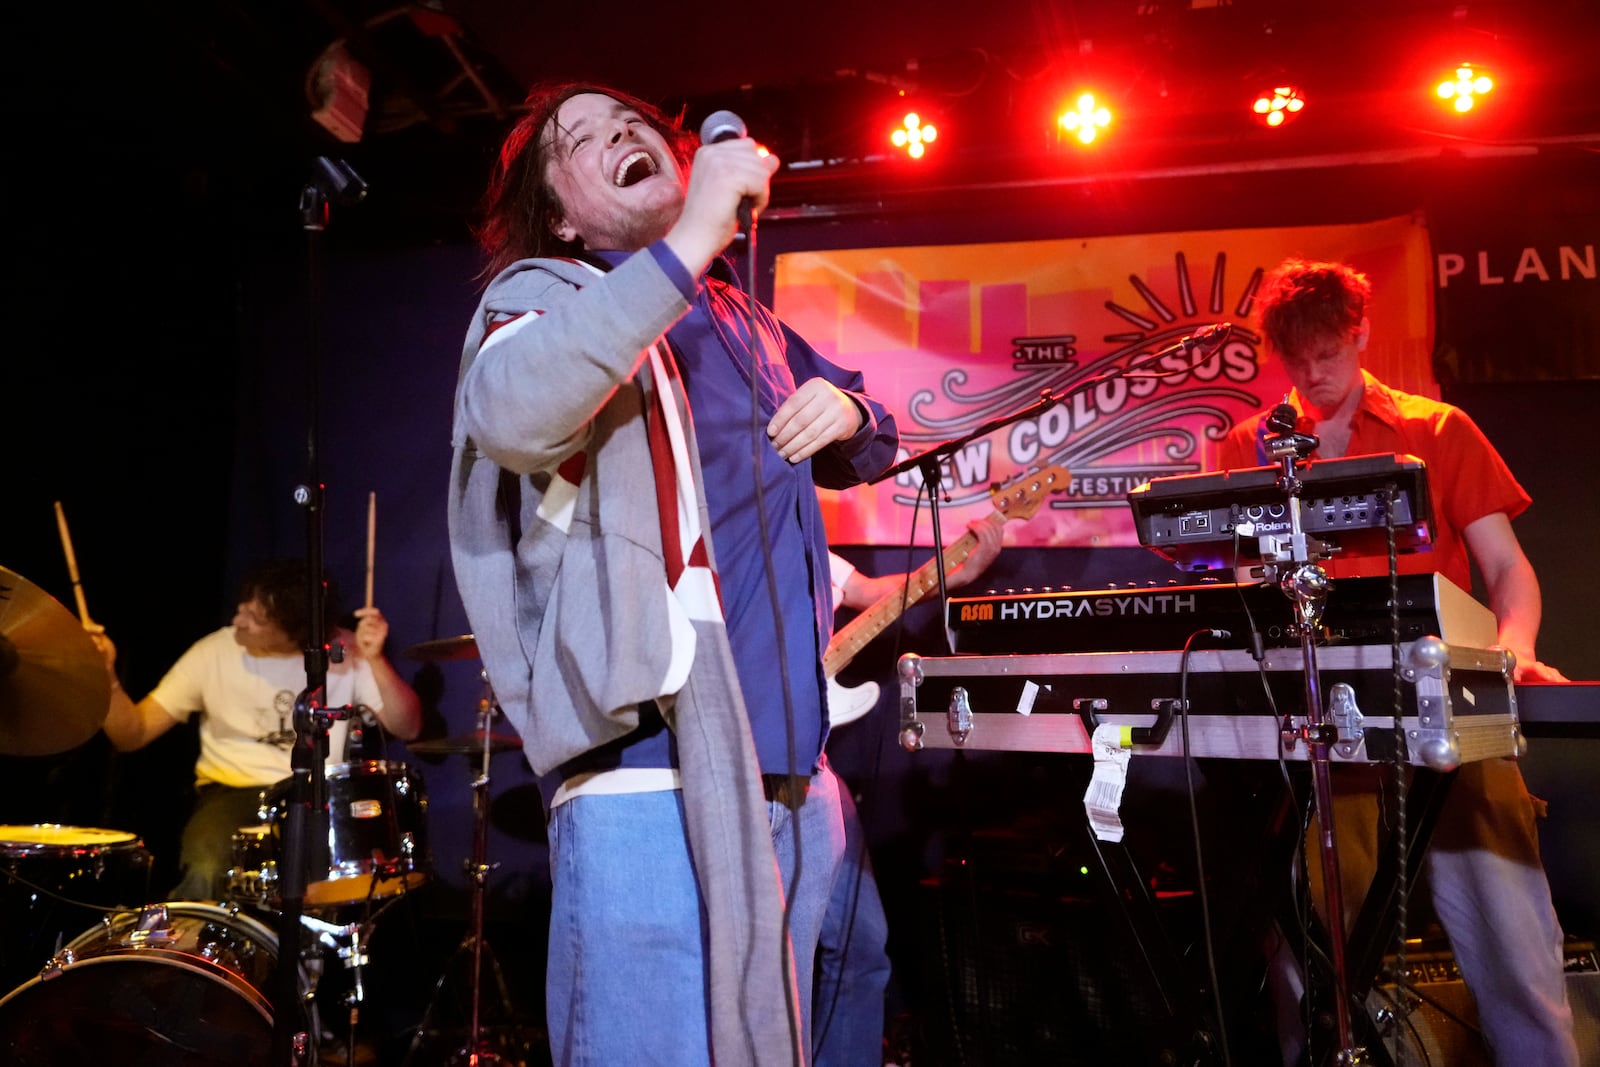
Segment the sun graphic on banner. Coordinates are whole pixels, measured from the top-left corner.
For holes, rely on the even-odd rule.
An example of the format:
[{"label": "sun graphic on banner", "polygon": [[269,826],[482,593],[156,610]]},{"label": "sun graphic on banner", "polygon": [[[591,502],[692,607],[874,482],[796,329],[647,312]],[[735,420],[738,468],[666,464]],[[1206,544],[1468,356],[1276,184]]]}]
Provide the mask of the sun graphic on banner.
[{"label": "sun graphic on banner", "polygon": [[[1137,273],[1128,276],[1134,299],[1104,301],[1119,328],[1103,334],[1099,351],[1087,351],[1074,332],[1012,338],[1012,377],[988,388],[971,389],[965,370],[946,371],[937,390],[921,390],[909,400],[902,441],[943,441],[990,425],[990,430],[944,459],[942,483],[949,503],[959,505],[983,500],[992,474],[1058,464],[1073,472],[1065,492],[1049,501],[1051,510],[1126,508],[1126,494],[1149,479],[1198,471],[1204,464],[1203,444],[1217,442],[1237,420],[1261,408],[1264,398],[1258,384],[1257,334],[1238,324],[1250,318],[1266,270],[1252,267],[1237,295],[1228,299],[1226,252],[1217,252],[1201,295],[1185,252],[1174,253],[1172,288],[1164,293]],[[911,503],[922,479],[913,471],[900,482],[899,502]],[[1194,337],[1226,322],[1229,326],[1219,344],[1197,345]],[[1010,417],[1032,407],[1026,416],[1011,422]]]},{"label": "sun graphic on banner", "polygon": [[[1139,275],[1130,275],[1129,282],[1148,309],[1148,314],[1142,314],[1111,300],[1106,301],[1105,307],[1116,316],[1135,327],[1137,332],[1105,335],[1104,340],[1108,343],[1133,346],[1119,352],[1138,351],[1147,346],[1164,342],[1171,335],[1172,325],[1180,318],[1193,321],[1200,313],[1196,301],[1187,256],[1181,250],[1174,254],[1177,312]],[[1218,252],[1214,260],[1208,295],[1207,314],[1213,318],[1228,312],[1225,303],[1226,252]],[[1231,310],[1232,317],[1242,320],[1249,317],[1265,273],[1261,267],[1255,267]]]}]

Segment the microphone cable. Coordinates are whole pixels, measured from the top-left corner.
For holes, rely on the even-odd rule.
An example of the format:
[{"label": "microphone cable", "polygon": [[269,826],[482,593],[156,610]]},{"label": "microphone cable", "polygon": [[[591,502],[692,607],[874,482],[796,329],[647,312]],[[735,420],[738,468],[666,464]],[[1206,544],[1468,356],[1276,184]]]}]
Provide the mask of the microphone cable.
[{"label": "microphone cable", "polygon": [[[794,898],[804,868],[799,811],[803,803],[794,784],[801,776],[794,772],[796,749],[792,681],[766,505],[761,460],[765,437],[760,418],[761,368],[769,361],[761,331],[756,286],[757,241],[755,221],[749,197],[744,197],[738,208],[739,232],[731,243],[742,244],[745,257],[744,287],[752,362],[750,369],[750,432],[752,475],[764,570],[773,618],[779,672],[783,697],[785,738],[785,779],[791,783],[785,798],[790,817],[794,869],[789,884],[784,886],[785,899],[780,934],[786,1007],[795,1067],[800,1067],[809,1050],[802,1050],[798,1000],[795,979],[797,967],[790,935]],[[715,111],[703,121],[699,131],[702,145],[749,136],[744,122],[730,110]]]},{"label": "microphone cable", "polygon": [[1183,645],[1180,660],[1180,690],[1178,711],[1181,727],[1182,749],[1190,823],[1196,862],[1196,874],[1201,913],[1203,941],[1223,1067],[1231,1067],[1230,1051],[1220,983],[1218,977],[1208,890],[1203,857],[1202,840],[1197,805],[1189,727],[1189,707],[1187,695],[1190,658],[1194,642],[1203,636],[1224,637],[1226,632],[1203,627],[1191,633]]},{"label": "microphone cable", "polygon": [[[761,368],[769,361],[762,335],[756,293],[756,228],[752,217],[745,242],[745,298],[748,315],[750,347],[753,363],[750,369],[750,429],[752,474],[764,569],[773,619],[784,711],[785,745],[785,776],[791,784],[785,798],[789,812],[794,866],[790,881],[786,887],[780,935],[785,997],[795,1067],[800,1067],[805,1057],[802,1046],[796,978],[797,964],[790,935],[795,894],[801,880],[804,856],[800,830],[800,808],[803,802],[793,784],[801,777],[794,770],[796,747],[793,696],[785,630],[780,601],[761,471],[762,450],[766,440],[760,417]],[[711,122],[709,118],[702,130],[702,141]]]}]

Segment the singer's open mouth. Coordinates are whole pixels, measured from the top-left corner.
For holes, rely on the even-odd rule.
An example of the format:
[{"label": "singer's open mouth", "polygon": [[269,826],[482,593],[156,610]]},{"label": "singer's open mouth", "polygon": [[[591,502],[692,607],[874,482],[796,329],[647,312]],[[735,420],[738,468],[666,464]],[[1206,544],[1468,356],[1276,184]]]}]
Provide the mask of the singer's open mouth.
[{"label": "singer's open mouth", "polygon": [[631,186],[656,174],[659,169],[653,158],[646,151],[638,150],[626,156],[618,166],[614,176],[614,185],[624,188]]}]

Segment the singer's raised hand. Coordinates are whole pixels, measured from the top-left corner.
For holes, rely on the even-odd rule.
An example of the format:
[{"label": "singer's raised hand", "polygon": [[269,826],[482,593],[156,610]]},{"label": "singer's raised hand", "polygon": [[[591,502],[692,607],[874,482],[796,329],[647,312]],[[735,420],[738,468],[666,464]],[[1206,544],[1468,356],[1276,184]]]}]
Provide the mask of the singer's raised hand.
[{"label": "singer's raised hand", "polygon": [[738,230],[738,214],[741,201],[748,196],[758,214],[768,203],[770,179],[781,164],[749,137],[729,139],[701,146],[694,158],[681,215],[666,236],[666,243],[692,273],[698,275],[734,238]]}]

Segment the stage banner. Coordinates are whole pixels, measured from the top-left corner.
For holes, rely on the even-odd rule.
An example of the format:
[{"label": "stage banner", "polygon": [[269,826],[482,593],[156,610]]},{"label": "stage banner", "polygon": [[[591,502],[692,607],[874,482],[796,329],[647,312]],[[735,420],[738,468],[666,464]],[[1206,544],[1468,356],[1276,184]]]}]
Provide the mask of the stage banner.
[{"label": "stage banner", "polygon": [[[1086,239],[784,253],[775,258],[775,306],[780,316],[831,360],[864,371],[869,388],[899,419],[903,458],[963,436],[980,426],[1025,409],[1047,390],[1060,401],[1033,417],[993,430],[953,451],[941,467],[943,540],[952,542],[969,521],[991,513],[988,489],[1048,464],[1066,467],[1071,479],[1031,520],[1007,523],[1006,544],[1078,546],[1137,545],[1125,494],[1151,478],[1207,470],[1215,444],[1237,421],[1279,401],[1290,387],[1276,360],[1267,359],[1251,316],[1266,274],[1287,256],[1346,261],[1366,273],[1374,285],[1367,367],[1395,387],[1437,397],[1431,366],[1433,282],[1427,231],[1419,219],[1401,217],[1360,224],[1153,234]],[[922,478],[916,469],[872,485],[822,496],[832,544],[932,544],[925,499],[911,529]],[[1233,323],[1232,336],[1198,367],[1185,353],[1164,356],[1146,367],[1162,377],[1123,375],[1129,365],[1221,321]]]}]

